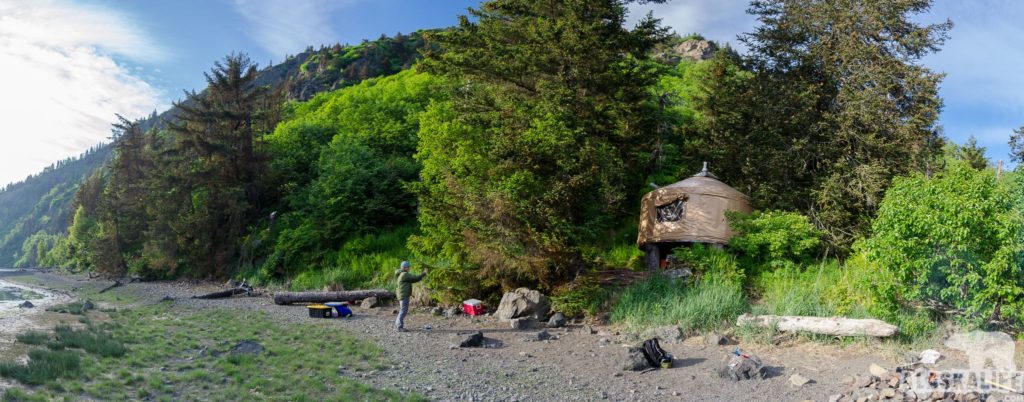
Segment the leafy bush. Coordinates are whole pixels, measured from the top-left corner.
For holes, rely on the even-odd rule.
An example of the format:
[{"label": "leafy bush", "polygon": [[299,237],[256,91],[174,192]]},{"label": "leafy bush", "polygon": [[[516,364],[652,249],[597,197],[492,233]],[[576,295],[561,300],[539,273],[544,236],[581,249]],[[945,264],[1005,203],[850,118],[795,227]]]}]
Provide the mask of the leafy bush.
[{"label": "leafy bush", "polygon": [[729,246],[741,255],[745,265],[755,273],[808,262],[813,259],[821,243],[822,232],[815,227],[806,216],[794,212],[774,211],[756,211],[750,214],[728,213],[730,225],[736,233],[730,240]]},{"label": "leafy bush", "polygon": [[902,302],[937,302],[965,311],[959,318],[976,324],[1007,319],[1019,325],[1024,317],[1024,202],[1019,193],[1012,192],[1013,186],[997,182],[993,172],[975,170],[961,162],[951,161],[948,170],[930,178],[920,174],[895,180],[886,194],[873,225],[873,236],[861,245],[870,261],[891,270],[894,276],[894,292]]},{"label": "leafy bush", "polygon": [[602,287],[595,281],[586,279],[583,279],[567,284],[555,289],[550,298],[552,302],[552,310],[558,312],[562,313],[569,317],[576,317],[586,315],[592,316],[597,314],[605,305],[609,299],[612,293],[609,289]]},{"label": "leafy bush", "polygon": [[673,250],[673,254],[677,260],[689,266],[693,272],[701,281],[735,285],[742,284],[745,276],[735,257],[724,250],[700,244],[695,244],[689,247],[681,247]]},{"label": "leafy bush", "polygon": [[612,322],[622,324],[630,328],[637,329],[666,325],[679,325],[684,331],[691,332],[718,328],[731,322],[739,315],[747,310],[748,306],[740,286],[711,281],[703,281],[691,286],[684,286],[661,276],[655,276],[647,280],[633,284],[624,290],[612,310],[611,318]]}]

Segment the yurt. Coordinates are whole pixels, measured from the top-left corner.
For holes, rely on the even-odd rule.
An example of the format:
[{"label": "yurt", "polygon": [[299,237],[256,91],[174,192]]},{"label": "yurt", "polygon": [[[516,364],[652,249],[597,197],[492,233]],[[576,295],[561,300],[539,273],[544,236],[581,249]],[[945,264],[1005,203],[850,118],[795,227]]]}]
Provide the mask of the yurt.
[{"label": "yurt", "polygon": [[703,243],[722,246],[727,243],[732,234],[726,218],[726,211],[738,211],[747,213],[751,211],[749,197],[720,181],[709,172],[705,161],[703,168],[699,173],[676,183],[654,189],[642,198],[637,246],[646,252],[646,265],[651,269],[664,268],[666,256],[670,254],[672,249],[686,244]]}]

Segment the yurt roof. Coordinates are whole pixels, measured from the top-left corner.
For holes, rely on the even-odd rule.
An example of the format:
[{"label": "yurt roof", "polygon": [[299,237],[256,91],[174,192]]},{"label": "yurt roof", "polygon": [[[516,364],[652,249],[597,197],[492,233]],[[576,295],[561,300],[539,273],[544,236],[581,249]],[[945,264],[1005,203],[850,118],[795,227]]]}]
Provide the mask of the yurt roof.
[{"label": "yurt roof", "polygon": [[665,186],[659,188],[655,191],[681,190],[684,192],[694,194],[703,194],[730,198],[749,199],[746,195],[720,181],[712,174],[708,172],[706,162],[702,171],[681,181]]}]

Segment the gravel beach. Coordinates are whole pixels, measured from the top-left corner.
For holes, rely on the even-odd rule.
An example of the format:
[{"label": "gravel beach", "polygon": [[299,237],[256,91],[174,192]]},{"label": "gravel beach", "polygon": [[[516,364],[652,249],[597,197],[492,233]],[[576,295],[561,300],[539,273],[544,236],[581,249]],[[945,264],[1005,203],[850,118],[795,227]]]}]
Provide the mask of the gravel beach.
[{"label": "gravel beach", "polygon": [[[240,309],[261,311],[283,325],[328,325],[375,343],[385,350],[391,368],[369,372],[355,372],[339,366],[337,373],[380,388],[414,392],[436,401],[586,401],[597,400],[632,401],[665,400],[694,401],[823,401],[847,388],[841,381],[844,377],[865,372],[872,363],[893,367],[895,353],[866,341],[845,346],[796,341],[775,346],[760,344],[706,345],[704,337],[692,337],[673,343],[663,343],[663,347],[675,356],[674,368],[642,372],[622,371],[627,345],[613,328],[595,327],[595,334],[576,323],[560,329],[547,329],[552,339],[537,341],[537,330],[515,330],[493,318],[445,317],[431,315],[426,309],[413,309],[405,325],[412,331],[398,334],[392,330],[394,315],[392,306],[370,309],[355,308],[355,318],[313,321],[302,306],[277,306],[268,295],[253,297],[240,296],[218,300],[192,300],[191,296],[224,289],[221,285],[208,283],[148,282],[126,284],[109,291],[137,304],[152,304],[170,296],[176,309]],[[718,377],[717,370],[736,347],[759,355],[766,365],[767,379],[736,382]],[[12,277],[7,280],[36,284],[71,293],[104,288],[111,282],[90,280],[84,277],[39,273],[29,276]],[[486,348],[461,348],[456,346],[467,334],[481,330],[486,338]],[[791,383],[793,373],[811,380],[800,387]]]}]

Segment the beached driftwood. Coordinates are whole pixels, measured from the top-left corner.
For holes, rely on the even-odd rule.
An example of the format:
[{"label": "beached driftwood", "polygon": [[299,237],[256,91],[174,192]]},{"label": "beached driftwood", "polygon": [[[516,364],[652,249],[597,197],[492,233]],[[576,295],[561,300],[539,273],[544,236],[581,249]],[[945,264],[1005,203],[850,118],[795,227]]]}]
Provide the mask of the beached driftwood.
[{"label": "beached driftwood", "polygon": [[274,294],[274,302],[279,305],[299,303],[315,303],[338,302],[344,302],[360,300],[371,297],[375,297],[379,299],[395,299],[394,292],[382,289],[374,289],[372,290],[336,291],[320,292],[279,292]]},{"label": "beached driftwood", "polygon": [[212,299],[227,298],[239,294],[247,293],[250,291],[242,288],[234,288],[229,290],[214,292],[197,296],[193,296],[193,298],[198,299]]},{"label": "beached driftwood", "polygon": [[872,319],[853,319],[838,317],[777,316],[771,315],[754,316],[749,314],[744,314],[737,318],[737,326],[750,325],[758,327],[776,328],[781,331],[788,332],[806,332],[837,336],[862,336],[885,337],[894,336],[897,332],[897,327],[880,320]]},{"label": "beached driftwood", "polygon": [[235,295],[244,293],[251,296],[253,293],[253,288],[249,285],[247,285],[245,279],[241,282],[229,281],[229,284],[236,286],[228,290],[220,291],[192,297],[196,299],[214,299],[227,298]]}]

